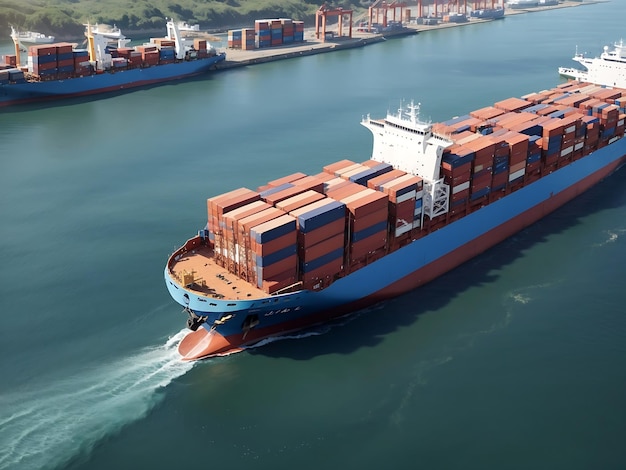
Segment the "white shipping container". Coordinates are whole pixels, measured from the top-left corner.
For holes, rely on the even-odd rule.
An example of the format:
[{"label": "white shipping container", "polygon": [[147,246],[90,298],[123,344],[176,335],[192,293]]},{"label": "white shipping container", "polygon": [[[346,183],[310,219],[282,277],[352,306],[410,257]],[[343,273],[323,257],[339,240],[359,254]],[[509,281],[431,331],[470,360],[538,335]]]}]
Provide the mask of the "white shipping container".
[{"label": "white shipping container", "polygon": [[574,147],[572,146],[570,146],[562,150],[560,156],[563,157],[569,154],[573,151]]},{"label": "white shipping container", "polygon": [[411,230],[413,226],[412,224],[406,224],[402,226],[395,229],[395,236],[397,237]]},{"label": "white shipping container", "polygon": [[465,182],[453,187],[452,189],[452,193],[455,194],[461,191],[468,189],[470,186],[470,181],[467,181]]},{"label": "white shipping container", "polygon": [[526,169],[524,168],[522,169],[517,171],[509,175],[509,182],[510,182],[524,175]]}]

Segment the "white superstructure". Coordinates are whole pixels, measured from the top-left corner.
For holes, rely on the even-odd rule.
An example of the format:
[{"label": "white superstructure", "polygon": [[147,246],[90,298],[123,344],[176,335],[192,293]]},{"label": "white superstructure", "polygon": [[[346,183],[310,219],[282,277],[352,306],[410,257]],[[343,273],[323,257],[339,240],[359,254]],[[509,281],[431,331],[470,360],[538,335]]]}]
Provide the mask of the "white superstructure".
[{"label": "white superstructure", "polygon": [[49,44],[55,42],[55,37],[50,35],[46,35],[42,33],[35,32],[29,31],[22,31],[17,33],[17,36],[20,42],[30,44]]},{"label": "white superstructure", "polygon": [[373,147],[371,159],[377,161],[390,164],[395,168],[420,177],[424,180],[424,215],[435,217],[448,211],[449,186],[443,182],[440,174],[441,162],[444,150],[454,143],[450,139],[432,133],[432,124],[419,119],[419,106],[412,102],[405,108],[400,108],[396,114],[388,113],[386,119],[371,119],[369,115],[364,118],[361,123],[373,133]]},{"label": "white superstructure", "polygon": [[578,80],[604,86],[626,88],[626,45],[622,40],[618,43],[614,43],[613,49],[606,45],[600,57],[590,58],[581,53],[576,53],[573,60],[581,64],[585,69],[579,69],[567,67],[559,67],[559,73],[564,76]]}]

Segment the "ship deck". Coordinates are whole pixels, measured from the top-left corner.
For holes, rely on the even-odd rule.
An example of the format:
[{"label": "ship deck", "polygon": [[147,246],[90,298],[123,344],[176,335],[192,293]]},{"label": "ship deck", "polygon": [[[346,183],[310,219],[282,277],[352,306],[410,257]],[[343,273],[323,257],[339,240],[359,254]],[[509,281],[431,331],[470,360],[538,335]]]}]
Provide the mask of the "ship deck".
[{"label": "ship deck", "polygon": [[231,273],[224,267],[220,266],[215,262],[213,248],[206,246],[199,246],[191,250],[182,253],[178,260],[172,260],[168,266],[173,278],[179,285],[183,286],[197,294],[216,299],[227,300],[249,300],[265,298],[268,294],[235,274]]}]

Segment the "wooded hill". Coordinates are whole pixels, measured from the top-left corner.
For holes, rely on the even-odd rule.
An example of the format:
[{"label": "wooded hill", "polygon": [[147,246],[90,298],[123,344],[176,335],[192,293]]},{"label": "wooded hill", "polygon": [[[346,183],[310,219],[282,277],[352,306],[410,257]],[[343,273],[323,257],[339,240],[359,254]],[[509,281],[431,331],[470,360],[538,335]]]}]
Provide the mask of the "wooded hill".
[{"label": "wooded hill", "polygon": [[[289,18],[305,21],[305,26],[314,26],[315,12],[325,2],[318,0],[109,0],[0,0],[0,37],[9,39],[11,25],[21,30],[30,30],[53,35],[60,39],[83,37],[84,26],[87,22],[116,25],[126,34],[134,34],[138,32],[164,31],[166,18],[197,24],[204,30],[216,31],[244,27],[254,27],[254,19],[273,18]],[[349,0],[344,4],[332,4],[343,8],[362,11],[369,4],[369,0],[353,0],[356,4],[348,4]]]}]

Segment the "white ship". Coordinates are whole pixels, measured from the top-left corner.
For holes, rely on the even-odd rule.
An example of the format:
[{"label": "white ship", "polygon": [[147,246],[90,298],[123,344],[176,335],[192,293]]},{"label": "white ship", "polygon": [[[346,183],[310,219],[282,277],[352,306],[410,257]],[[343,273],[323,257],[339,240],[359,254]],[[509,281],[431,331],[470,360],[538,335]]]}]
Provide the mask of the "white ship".
[{"label": "white ship", "polygon": [[27,46],[38,44],[49,44],[54,42],[55,38],[54,36],[48,36],[44,34],[36,32],[28,31],[20,31],[16,30],[12,25],[11,28],[11,37],[18,47],[20,51],[24,52],[28,51]]},{"label": "white ship", "polygon": [[560,75],[580,81],[591,83],[603,86],[613,87],[626,88],[626,45],[621,39],[619,43],[615,43],[612,50],[606,45],[600,57],[590,58],[581,53],[576,52],[573,60],[581,64],[585,68],[583,69],[568,67],[559,67],[558,71]]},{"label": "white ship", "polygon": [[55,36],[46,35],[42,33],[30,31],[22,31],[16,33],[19,41],[23,43],[30,44],[49,44],[55,42]]}]

